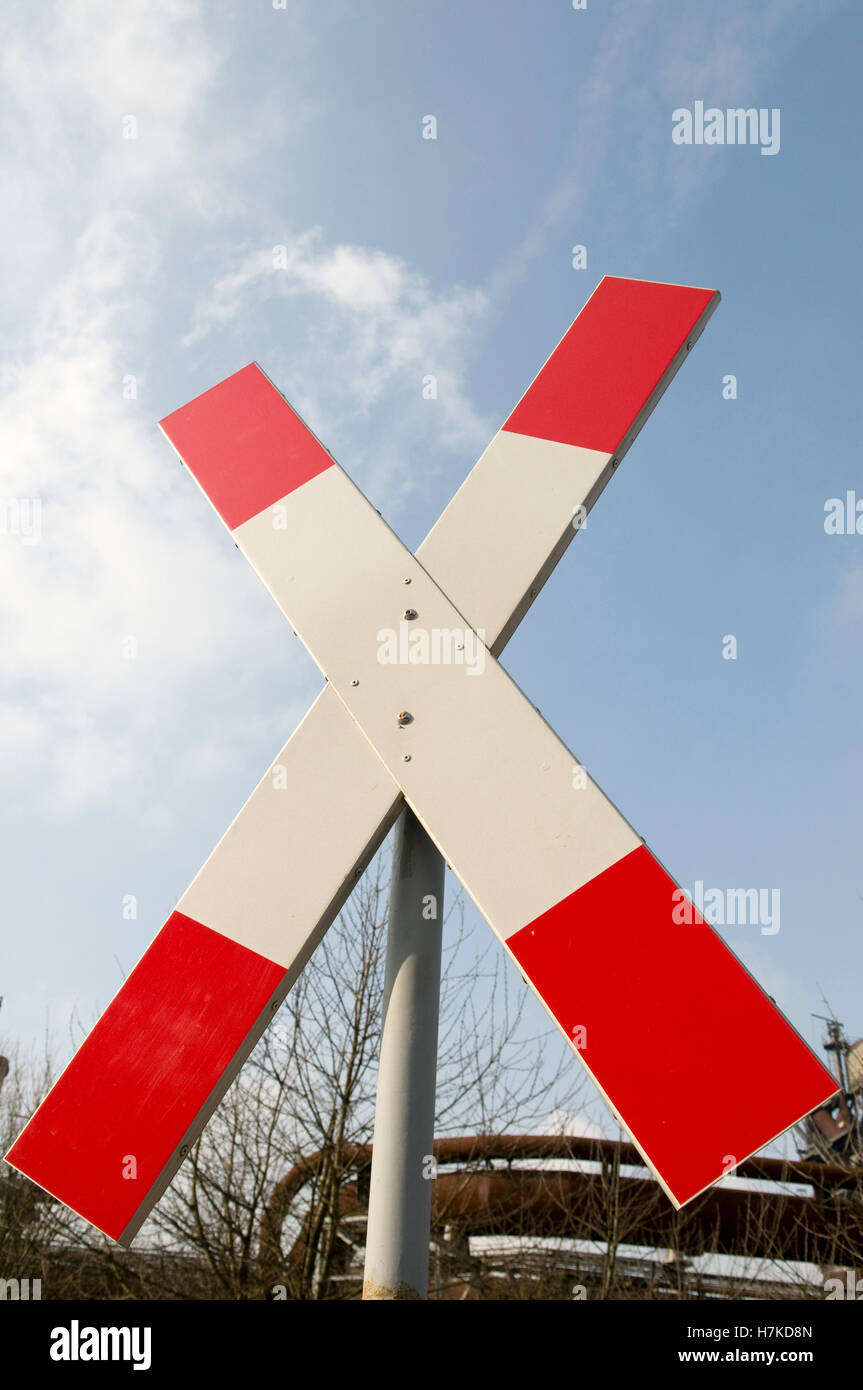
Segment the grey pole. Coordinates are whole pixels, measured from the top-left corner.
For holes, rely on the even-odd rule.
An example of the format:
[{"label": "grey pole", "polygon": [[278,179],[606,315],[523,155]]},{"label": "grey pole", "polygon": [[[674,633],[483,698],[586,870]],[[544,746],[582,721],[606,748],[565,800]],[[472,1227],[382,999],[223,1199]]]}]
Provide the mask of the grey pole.
[{"label": "grey pole", "polygon": [[426,1299],[428,1290],[431,1189],[445,863],[411,811],[406,809],[397,823],[393,856],[382,1030],[367,1233],[363,1299],[370,1300]]}]

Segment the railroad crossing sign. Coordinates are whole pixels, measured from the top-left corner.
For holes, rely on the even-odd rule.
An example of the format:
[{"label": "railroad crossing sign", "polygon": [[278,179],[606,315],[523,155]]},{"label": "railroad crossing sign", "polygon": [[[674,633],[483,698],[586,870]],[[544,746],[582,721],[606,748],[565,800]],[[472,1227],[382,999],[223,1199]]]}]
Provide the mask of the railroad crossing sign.
[{"label": "railroad crossing sign", "polygon": [[[248,366],[161,421],[162,429],[319,665],[327,685],[6,1157],[8,1161],[115,1239],[128,1244],[159,1197],[406,802],[426,830],[583,1063],[677,1207],[835,1093],[835,1080],[699,913],[681,925],[678,886],[497,662],[497,657],[708,320],[720,296],[711,290],[607,277],[599,286],[415,555],[410,553],[256,365]],[[772,1062],[771,1085],[763,1087],[763,1057]]]}]

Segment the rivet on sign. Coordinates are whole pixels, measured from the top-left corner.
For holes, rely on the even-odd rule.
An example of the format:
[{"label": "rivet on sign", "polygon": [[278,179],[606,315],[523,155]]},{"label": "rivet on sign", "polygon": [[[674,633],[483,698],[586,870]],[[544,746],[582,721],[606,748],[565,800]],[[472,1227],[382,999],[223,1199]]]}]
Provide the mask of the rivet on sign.
[{"label": "rivet on sign", "polygon": [[353,687],[357,687],[360,683],[358,679],[355,678],[351,680],[351,686]]},{"label": "rivet on sign", "polygon": [[409,754],[404,754],[402,758],[403,761],[407,762],[411,761],[411,755]]},{"label": "rivet on sign", "polygon": [[179,1151],[180,1158],[187,1156],[190,1150],[188,1145],[182,1145]]},{"label": "rivet on sign", "polygon": [[402,580],[405,585],[409,585],[412,581],[411,577],[406,577]]},{"label": "rivet on sign", "polygon": [[416,610],[411,608],[406,608],[403,613],[403,619],[407,620],[411,620],[415,619],[418,615]]},{"label": "rivet on sign", "polygon": [[397,719],[398,724],[403,727],[412,722],[413,718],[412,714],[409,712],[404,710],[399,712]]}]

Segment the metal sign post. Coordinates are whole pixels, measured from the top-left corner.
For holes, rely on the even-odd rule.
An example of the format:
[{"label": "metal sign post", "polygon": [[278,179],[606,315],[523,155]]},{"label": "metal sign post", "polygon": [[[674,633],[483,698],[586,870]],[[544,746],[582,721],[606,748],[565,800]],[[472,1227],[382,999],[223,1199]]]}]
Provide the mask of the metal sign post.
[{"label": "metal sign post", "polygon": [[368,1300],[425,1299],[428,1287],[431,1192],[434,1169],[433,1152],[442,929],[445,866],[441,856],[410,810],[404,811],[397,823],[393,855],[382,1032],[369,1202],[363,1298]]}]

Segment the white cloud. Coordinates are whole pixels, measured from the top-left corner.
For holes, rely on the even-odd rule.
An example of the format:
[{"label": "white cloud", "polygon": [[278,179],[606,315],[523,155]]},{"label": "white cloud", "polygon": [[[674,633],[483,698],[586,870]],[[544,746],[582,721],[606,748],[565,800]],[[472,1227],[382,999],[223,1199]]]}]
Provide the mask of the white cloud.
[{"label": "white cloud", "polygon": [[9,530],[0,539],[0,633],[5,659],[7,729],[0,748],[7,770],[19,764],[25,746],[30,770],[47,773],[52,796],[71,801],[103,795],[132,775],[160,718],[217,670],[260,659],[254,649],[268,629],[253,586],[238,581],[234,557],[137,400],[125,399],[118,325],[133,305],[131,266],[139,267],[140,238],[129,220],[109,215],[95,218],[78,242],[73,268],[44,294],[33,329],[31,352],[4,370],[0,390],[0,449],[3,499],[38,499],[41,513],[38,545]]},{"label": "white cloud", "polygon": [[[208,693],[245,663],[265,671],[274,661],[267,601],[237,569],[234,553],[178,468],[140,397],[146,379],[136,359],[157,301],[163,249],[151,199],[186,193],[194,125],[217,61],[199,4],[161,0],[143,5],[63,4],[6,16],[2,64],[9,102],[2,148],[3,181],[15,202],[15,216],[4,218],[9,317],[20,311],[14,347],[0,370],[0,488],[4,525],[0,540],[0,638],[5,659],[0,711],[0,765],[61,808],[108,796],[152,761],[156,732],[169,711],[197,704],[202,744],[211,736]],[[122,141],[120,119],[135,108],[152,123],[146,141]],[[14,525],[29,508],[38,507],[38,537]],[[124,399],[123,382],[137,371],[137,399]]]},{"label": "white cloud", "polygon": [[[395,419],[381,416],[376,449],[378,466],[367,482],[379,496],[407,483],[396,462],[400,440],[393,438],[393,426],[408,436],[421,414],[424,429],[443,450],[481,450],[494,427],[475,412],[463,386],[465,352],[487,308],[487,297],[478,290],[458,286],[436,293],[426,278],[409,268],[401,259],[378,250],[340,244],[327,248],[321,228],[311,228],[269,248],[232,251],[233,268],[218,277],[199,301],[185,344],[191,346],[241,320],[253,320],[267,302],[285,302],[292,326],[300,323],[298,301],[313,299],[314,331],[301,330],[303,347],[282,361],[292,402],[316,430],[350,413],[353,419],[379,409],[387,392],[398,393],[399,409]],[[423,380],[433,375],[437,396],[433,403],[423,399]]]},{"label": "white cloud", "polygon": [[[269,341],[254,315],[267,300],[309,304],[311,331],[277,366],[301,413],[328,439],[333,422],[353,422],[390,390],[420,403],[420,377],[434,371],[440,383],[432,430],[446,448],[486,443],[486,426],[477,418],[460,384],[465,346],[484,305],[480,294],[457,288],[438,292],[400,260],[380,250],[324,243],[316,228],[291,238],[289,268],[274,272],[271,254],[232,250],[226,227],[271,225],[271,213],[248,206],[246,163],[273,96],[245,105],[241,132],[225,113],[224,45],[214,12],[196,0],[69,1],[5,12],[0,22],[0,60],[8,104],[0,131],[0,165],[9,208],[0,236],[8,289],[6,321],[16,336],[0,372],[0,621],[4,668],[0,697],[0,768],[23,779],[60,810],[110,797],[142,775],[172,720],[194,721],[192,743],[173,753],[174,776],[215,776],[255,727],[273,727],[274,753],[318,681],[289,631],[158,433],[146,378],[196,293],[182,276],[206,226],[208,247],[223,246],[212,289],[198,303],[191,341],[198,342],[219,327],[255,329],[256,341]],[[279,730],[262,692],[285,667],[292,682]],[[14,528],[15,507],[41,507],[39,543]],[[288,83],[279,98],[299,126],[313,107]],[[401,463],[396,427],[375,459],[383,473]],[[135,117],[137,139],[123,139],[125,117]]]},{"label": "white cloud", "polygon": [[560,1110],[556,1110],[551,1112],[546,1120],[536,1128],[535,1133],[545,1135],[552,1135],[564,1137],[584,1137],[600,1139],[605,1135],[602,1126],[581,1113],[572,1113]]},{"label": "white cloud", "polygon": [[[29,304],[46,282],[74,262],[73,240],[97,212],[158,200],[164,208],[179,199],[194,202],[201,181],[214,172],[213,158],[193,159],[203,145],[197,128],[209,86],[220,62],[208,35],[201,5],[187,0],[129,0],[120,7],[92,0],[69,0],[65,3],[21,7],[3,12],[0,63],[5,98],[2,160],[5,202],[16,215],[4,218],[0,242],[6,264],[15,264],[15,278],[4,287],[14,303]],[[138,122],[137,139],[123,139],[124,119],[132,114]]]},{"label": "white cloud", "polygon": [[[671,141],[672,111],[697,99],[720,106],[774,106],[772,77],[788,49],[807,29],[826,22],[831,13],[846,7],[848,0],[827,0],[815,7],[807,0],[764,0],[718,11],[712,6],[673,7],[665,13],[638,0],[618,0],[613,23],[607,25],[597,43],[590,76],[579,91],[572,121],[575,136],[561,160],[563,176],[527,223],[521,240],[489,278],[491,299],[504,294],[526,274],[553,239],[562,241],[560,255],[565,264],[568,241],[580,243],[583,214],[607,247],[623,228],[623,244],[643,252],[661,244],[691,212],[697,198],[723,176],[722,150],[674,146]],[[633,206],[639,209],[638,226],[628,226]],[[608,267],[608,273],[628,274],[627,268]],[[598,273],[607,268],[591,261]]]}]

